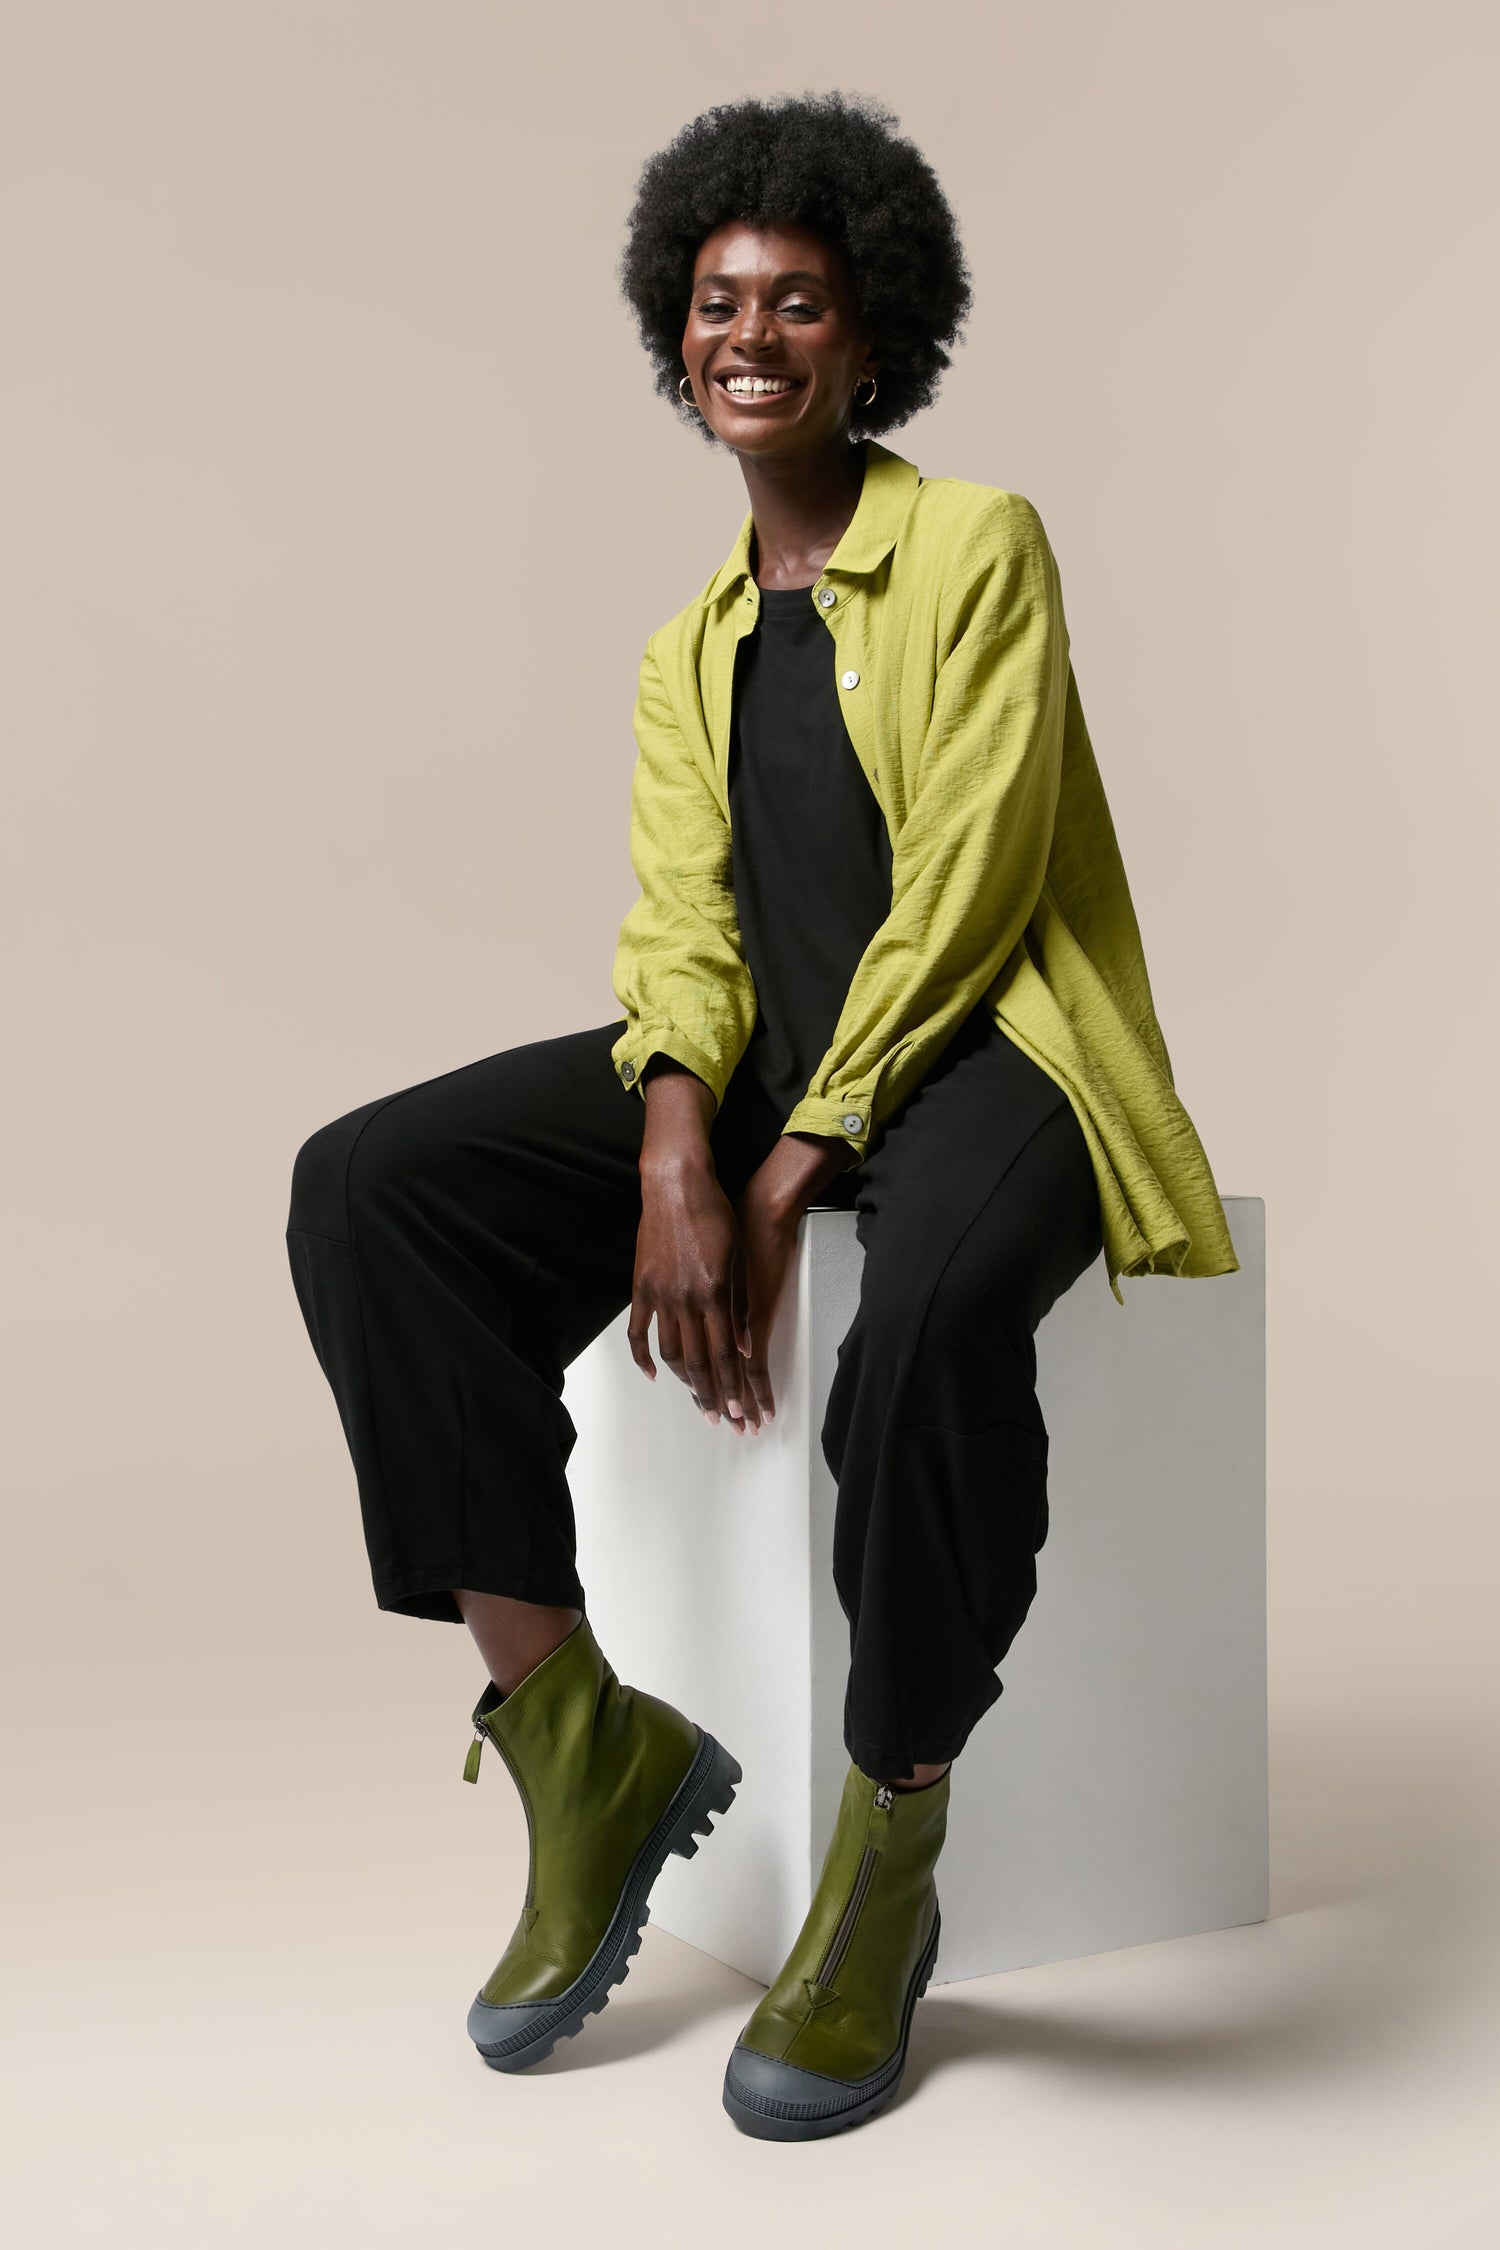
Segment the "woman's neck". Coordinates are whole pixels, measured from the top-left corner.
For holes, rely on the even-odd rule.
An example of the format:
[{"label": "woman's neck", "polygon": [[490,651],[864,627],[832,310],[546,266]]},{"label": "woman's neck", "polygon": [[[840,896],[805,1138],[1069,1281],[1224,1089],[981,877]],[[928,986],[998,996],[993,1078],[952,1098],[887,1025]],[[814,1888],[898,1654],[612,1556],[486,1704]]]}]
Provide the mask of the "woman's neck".
[{"label": "woman's neck", "polygon": [[863,481],[865,450],[842,439],[819,455],[787,459],[740,457],[754,524],[754,572],[758,585],[772,590],[803,587],[814,582],[841,539],[856,511]]}]

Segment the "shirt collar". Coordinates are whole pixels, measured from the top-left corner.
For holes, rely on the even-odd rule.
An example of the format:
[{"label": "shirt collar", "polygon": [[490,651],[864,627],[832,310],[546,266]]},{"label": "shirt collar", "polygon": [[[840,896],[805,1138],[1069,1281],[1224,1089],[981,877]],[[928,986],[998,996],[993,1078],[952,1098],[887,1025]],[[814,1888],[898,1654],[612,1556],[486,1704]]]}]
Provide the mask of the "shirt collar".
[{"label": "shirt collar", "polygon": [[[853,517],[825,566],[823,575],[839,573],[859,575],[874,571],[894,547],[921,476],[913,464],[873,440],[868,440],[861,494]],[[750,552],[754,513],[746,515],[733,550],[700,598],[703,608],[711,607],[750,576]]]}]

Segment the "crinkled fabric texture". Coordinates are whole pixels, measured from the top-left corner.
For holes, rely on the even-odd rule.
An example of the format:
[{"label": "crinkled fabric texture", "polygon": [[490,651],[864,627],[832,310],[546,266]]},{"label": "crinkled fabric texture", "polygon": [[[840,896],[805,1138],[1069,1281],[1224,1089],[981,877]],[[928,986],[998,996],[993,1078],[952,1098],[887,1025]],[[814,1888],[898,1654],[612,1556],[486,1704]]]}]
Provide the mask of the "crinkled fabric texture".
[{"label": "crinkled fabric texture", "polygon": [[[1109,1286],[1120,1303],[1119,1274],[1203,1277],[1239,1269],[1206,1151],[1180,1099],[1154,1006],[1135,912],[1072,668],[1058,568],[1038,512],[1023,495],[954,479],[923,479],[913,464],[871,440],[857,512],[808,596],[828,630],[846,726],[892,837],[892,907],[858,964],[828,1049],[782,1129],[838,1137],[864,1161],[889,1116],[921,1080],[978,1002],[1066,1092],[1085,1135],[1098,1182]],[[638,1093],[648,1056],[661,1050],[696,1073],[720,1102],[756,1020],[756,993],[742,947],[732,876],[728,767],[735,650],[758,616],[748,515],[731,555],[698,597],[650,638],[639,677],[629,842],[640,893],[620,929],[612,982],[627,1023],[611,1057],[623,1084]]]}]

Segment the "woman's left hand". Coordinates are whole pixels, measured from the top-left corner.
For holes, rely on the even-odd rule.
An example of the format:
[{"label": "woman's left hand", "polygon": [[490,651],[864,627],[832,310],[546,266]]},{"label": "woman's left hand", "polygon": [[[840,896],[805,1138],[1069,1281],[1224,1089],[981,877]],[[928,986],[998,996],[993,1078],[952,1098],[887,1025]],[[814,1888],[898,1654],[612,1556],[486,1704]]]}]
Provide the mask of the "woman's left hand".
[{"label": "woman's left hand", "polygon": [[783,1134],[745,1186],[735,1207],[744,1254],[743,1280],[744,1302],[735,1309],[747,1377],[744,1424],[730,1426],[759,1429],[762,1417],[774,1420],[775,1403],[769,1368],[770,1338],[797,1253],[800,1223],[809,1204],[848,1162],[847,1148],[824,1136]]}]

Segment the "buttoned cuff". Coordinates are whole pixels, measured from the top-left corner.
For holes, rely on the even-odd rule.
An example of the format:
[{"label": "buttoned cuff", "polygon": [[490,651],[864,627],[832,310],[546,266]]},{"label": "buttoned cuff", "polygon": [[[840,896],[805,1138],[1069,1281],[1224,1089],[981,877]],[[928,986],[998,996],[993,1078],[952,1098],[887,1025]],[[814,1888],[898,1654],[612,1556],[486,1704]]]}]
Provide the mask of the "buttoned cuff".
[{"label": "buttoned cuff", "polygon": [[869,1099],[855,1095],[847,1095],[839,1099],[826,1096],[806,1096],[794,1109],[782,1128],[783,1132],[803,1132],[837,1139],[856,1152],[856,1163],[870,1152],[874,1127]]},{"label": "buttoned cuff", "polygon": [[673,1027],[653,1027],[642,1024],[627,1028],[611,1049],[611,1058],[618,1077],[626,1088],[644,1097],[642,1074],[651,1054],[665,1054],[692,1072],[708,1086],[713,1094],[716,1112],[722,1100],[724,1088],[712,1059],[692,1040]]}]

